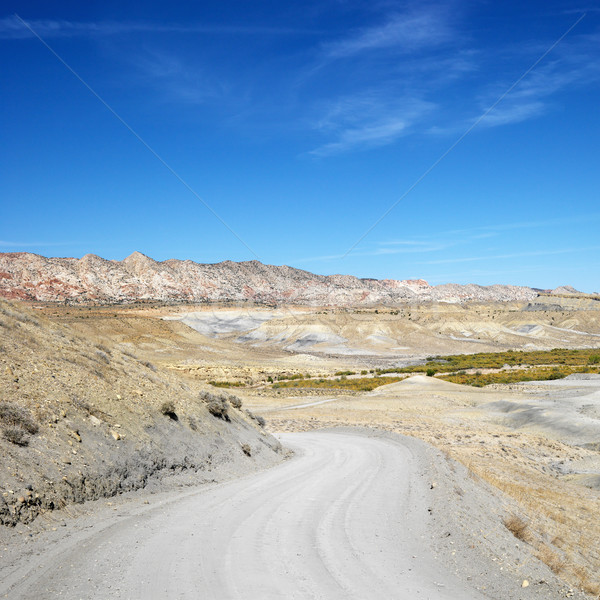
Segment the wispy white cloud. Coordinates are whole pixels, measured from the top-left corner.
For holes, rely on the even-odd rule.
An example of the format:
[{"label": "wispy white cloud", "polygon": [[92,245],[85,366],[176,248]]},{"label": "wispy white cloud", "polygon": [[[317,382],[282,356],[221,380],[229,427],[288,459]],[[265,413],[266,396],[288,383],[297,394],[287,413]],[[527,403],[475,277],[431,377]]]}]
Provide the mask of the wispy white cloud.
[{"label": "wispy white cloud", "polygon": [[[600,40],[597,35],[580,35],[564,41],[553,51],[552,56],[534,70],[488,115],[479,124],[484,127],[491,127],[521,122],[531,118],[539,117],[551,108],[554,98],[559,92],[570,91],[583,85],[587,86],[600,80],[600,64],[597,59]],[[495,85],[495,89],[481,99],[482,111],[491,104],[502,89]]]},{"label": "wispy white cloud", "polygon": [[[110,36],[143,32],[150,33],[165,33],[231,35],[291,35],[314,34],[319,32],[298,28],[248,26],[242,25],[182,24],[166,24],[143,22],[121,22],[111,21],[89,22],[79,22],[55,19],[35,20],[24,19],[38,35],[44,38],[94,36]],[[33,37],[33,33],[15,16],[11,16],[0,19],[0,39],[21,39]]]},{"label": "wispy white cloud", "polygon": [[518,221],[507,223],[489,224],[471,228],[450,230],[436,234],[441,236],[458,234],[460,235],[491,232],[497,232],[522,229],[529,229],[559,227],[563,228],[565,225],[583,223],[587,223],[600,220],[600,213],[590,213],[578,215],[566,216],[558,218],[523,221]]},{"label": "wispy white cloud", "polygon": [[366,124],[360,127],[348,128],[340,133],[337,141],[325,144],[311,151],[310,154],[317,157],[323,157],[344,152],[359,147],[370,147],[387,144],[404,134],[407,127],[407,121],[401,118],[391,118],[377,123]]},{"label": "wispy white cloud", "polygon": [[78,242],[19,242],[3,240],[0,240],[0,247],[5,248],[20,248],[43,247],[67,246],[76,244]]},{"label": "wispy white cloud", "polygon": [[222,80],[218,80],[201,65],[184,62],[181,58],[165,52],[147,51],[129,55],[128,61],[133,68],[132,78],[139,84],[153,87],[161,99],[190,105],[197,104],[224,97],[227,87]]},{"label": "wispy white cloud", "polygon": [[545,250],[511,253],[492,255],[481,255],[466,257],[461,257],[424,261],[420,262],[419,264],[433,265],[462,263],[483,261],[496,260],[502,260],[520,258],[549,256],[574,253],[596,251],[600,249],[600,246],[590,246],[592,247],[570,248],[551,250]]},{"label": "wispy white cloud", "polygon": [[377,90],[340,99],[333,103],[317,123],[316,128],[331,137],[335,139],[312,150],[310,154],[317,157],[323,157],[341,153],[351,150],[361,149],[383,145],[390,143],[407,133],[411,126],[434,108],[432,103],[412,98],[401,99],[391,98],[388,90]]},{"label": "wispy white cloud", "polygon": [[394,15],[388,18],[384,23],[357,31],[347,37],[325,45],[324,50],[325,56],[330,59],[338,59],[352,57],[361,53],[382,50],[389,50],[412,51],[423,48],[427,48],[438,45],[452,39],[452,33],[442,11],[425,11]]},{"label": "wispy white cloud", "polygon": [[350,257],[369,257],[390,255],[413,254],[434,252],[446,249],[453,244],[444,242],[432,242],[410,241],[403,241],[387,242],[379,246],[368,249],[356,250],[349,253],[332,254],[301,258],[292,262],[299,263],[331,261],[343,259]]},{"label": "wispy white cloud", "polygon": [[[592,213],[585,215],[577,215],[570,217],[533,221],[523,221],[486,225],[478,227],[437,232],[433,235],[416,235],[412,238],[380,241],[369,248],[363,248],[347,253],[332,254],[301,258],[292,262],[299,263],[333,261],[355,257],[362,257],[411,254],[415,255],[439,252],[445,252],[446,257],[449,250],[470,245],[484,239],[490,239],[498,236],[503,232],[515,230],[559,227],[563,228],[571,224],[586,223],[600,220],[600,213]],[[566,248],[555,250],[546,250],[487,255],[478,254],[474,256],[419,261],[413,264],[428,265],[435,265],[468,263],[489,260],[548,256],[588,251],[592,251],[599,248],[594,246],[586,248]]]},{"label": "wispy white cloud", "polygon": [[548,107],[546,103],[539,101],[521,103],[517,102],[512,102],[508,105],[497,108],[489,114],[484,117],[479,124],[482,127],[492,127],[517,123],[522,122],[531,118],[538,117],[547,111]]}]

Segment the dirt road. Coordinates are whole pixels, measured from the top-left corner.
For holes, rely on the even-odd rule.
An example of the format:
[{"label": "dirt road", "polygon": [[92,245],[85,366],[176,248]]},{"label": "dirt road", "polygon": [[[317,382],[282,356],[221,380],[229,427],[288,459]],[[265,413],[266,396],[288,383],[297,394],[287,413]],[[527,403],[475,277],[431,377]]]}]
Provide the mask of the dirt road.
[{"label": "dirt road", "polygon": [[[431,494],[417,446],[408,441],[384,439],[350,432],[318,432],[282,435],[282,442],[296,450],[295,457],[275,468],[228,483],[155,497],[140,499],[110,515],[98,516],[42,548],[34,543],[22,560],[1,562],[0,596],[14,598],[96,598],[169,599],[182,598],[266,600],[271,599],[378,599],[385,598],[472,599],[490,597],[477,591],[473,584],[443,566],[430,539],[428,505],[424,498]],[[514,578],[506,583],[514,588]]]}]

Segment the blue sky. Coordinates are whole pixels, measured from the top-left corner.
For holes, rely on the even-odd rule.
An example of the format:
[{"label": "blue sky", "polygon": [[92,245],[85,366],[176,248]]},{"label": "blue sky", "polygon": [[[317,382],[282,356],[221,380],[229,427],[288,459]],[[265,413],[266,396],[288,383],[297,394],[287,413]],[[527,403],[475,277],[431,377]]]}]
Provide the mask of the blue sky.
[{"label": "blue sky", "polygon": [[548,288],[568,283],[584,291],[600,291],[600,3],[483,1],[416,2],[320,0],[313,2],[145,2],[142,10],[109,0],[102,2],[0,2],[1,103],[0,192],[0,251],[29,251],[51,256],[81,256],[89,252],[120,260],[136,249],[158,260],[177,258],[206,262],[252,260],[289,265],[324,274],[343,273],[380,278],[425,278],[431,283],[509,283]]}]

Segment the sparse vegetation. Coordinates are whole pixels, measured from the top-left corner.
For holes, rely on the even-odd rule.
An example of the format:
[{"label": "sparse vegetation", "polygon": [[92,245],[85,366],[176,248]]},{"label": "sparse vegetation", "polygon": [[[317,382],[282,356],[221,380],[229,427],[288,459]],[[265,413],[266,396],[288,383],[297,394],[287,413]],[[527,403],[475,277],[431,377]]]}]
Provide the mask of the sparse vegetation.
[{"label": "sparse vegetation", "polygon": [[526,368],[514,370],[504,370],[487,373],[478,372],[469,374],[467,373],[457,373],[445,375],[440,378],[454,383],[470,385],[477,387],[481,387],[491,384],[505,384],[529,381],[538,381],[558,379],[563,378],[573,373],[592,372],[598,372],[599,370],[577,367],[542,367],[538,368]]},{"label": "sparse vegetation", "polygon": [[228,419],[228,409],[226,403],[222,400],[216,399],[207,403],[207,408],[210,413],[214,416],[221,419],[226,420]]},{"label": "sparse vegetation", "polygon": [[171,419],[176,421],[178,420],[178,416],[176,412],[176,408],[174,402],[169,400],[163,403],[160,408],[160,412]]},{"label": "sparse vegetation", "polygon": [[226,388],[245,387],[244,383],[237,381],[208,381],[208,384],[214,387],[222,388]]},{"label": "sparse vegetation", "polygon": [[264,427],[266,425],[266,421],[262,416],[258,415],[254,415],[251,411],[246,409],[246,411],[245,411],[249,418],[256,421],[259,425],[260,427]]},{"label": "sparse vegetation", "polygon": [[[429,376],[439,375],[443,379],[456,383],[480,387],[494,383],[512,383],[524,381],[559,379],[574,373],[590,372],[597,374],[600,370],[595,365],[600,365],[600,357],[594,349],[555,349],[548,351],[511,351],[492,353],[482,353],[467,355],[453,355],[429,357],[424,365],[417,365],[376,370],[374,374],[379,375],[392,373],[405,374],[425,373]],[[485,373],[481,370],[496,370]]]},{"label": "sparse vegetation", "polygon": [[39,427],[33,418],[29,410],[14,403],[10,402],[0,402],[0,421],[5,425],[21,429],[25,432],[33,435],[38,432]]},{"label": "sparse vegetation", "polygon": [[229,402],[228,397],[223,394],[216,395],[210,392],[202,392],[200,395],[201,399],[205,402],[209,413],[216,417],[227,421],[229,420],[228,411]]},{"label": "sparse vegetation", "polygon": [[597,349],[561,349],[557,348],[549,351],[538,350],[534,351],[513,351],[452,355],[429,357],[425,365],[415,365],[411,366],[376,370],[378,374],[397,373],[409,373],[426,372],[430,367],[441,373],[451,373],[461,370],[484,369],[500,369],[506,366],[516,367],[521,366],[546,366],[559,365],[583,367],[589,364],[597,364],[589,361],[597,357],[600,365],[600,356]]},{"label": "sparse vegetation", "polygon": [[16,445],[23,446],[27,446],[29,442],[29,438],[24,430],[19,427],[7,427],[2,429],[2,433],[4,438]]},{"label": "sparse vegetation", "polygon": [[528,527],[529,527],[526,521],[517,515],[512,514],[505,518],[503,522],[506,528],[518,539],[522,541],[527,541],[529,537]]},{"label": "sparse vegetation", "polygon": [[273,384],[272,389],[285,388],[297,388],[334,389],[354,391],[370,391],[380,386],[403,380],[406,377],[384,377],[380,378],[374,377],[368,377],[349,379],[345,376],[341,376],[335,379],[317,379],[293,381],[284,381]]},{"label": "sparse vegetation", "polygon": [[233,408],[240,410],[242,406],[242,401],[238,396],[230,395],[228,398],[229,402]]}]

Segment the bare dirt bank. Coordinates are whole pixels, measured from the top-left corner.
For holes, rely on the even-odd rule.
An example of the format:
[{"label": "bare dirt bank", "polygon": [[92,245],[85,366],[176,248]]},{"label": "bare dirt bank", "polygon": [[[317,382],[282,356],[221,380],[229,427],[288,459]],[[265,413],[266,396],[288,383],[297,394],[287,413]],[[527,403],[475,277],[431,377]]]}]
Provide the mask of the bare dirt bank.
[{"label": "bare dirt bank", "polygon": [[280,444],[262,429],[256,419],[232,396],[203,395],[201,386],[186,383],[167,371],[101,339],[77,333],[70,327],[53,323],[20,305],[0,301],[0,525],[28,524],[40,514],[71,504],[113,495],[144,487],[151,481],[182,472],[193,482],[247,472],[280,462]]}]

